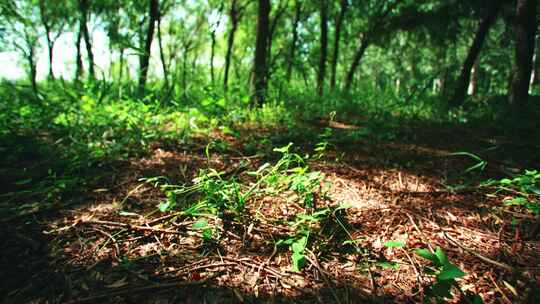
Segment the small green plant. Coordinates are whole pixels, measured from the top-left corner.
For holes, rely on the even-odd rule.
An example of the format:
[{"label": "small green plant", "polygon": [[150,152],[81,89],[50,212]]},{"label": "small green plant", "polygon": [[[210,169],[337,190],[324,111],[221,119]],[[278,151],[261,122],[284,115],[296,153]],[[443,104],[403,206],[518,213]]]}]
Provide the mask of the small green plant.
[{"label": "small green plant", "polygon": [[201,236],[204,242],[211,242],[213,239],[213,235],[214,235],[213,231],[210,227],[208,221],[204,219],[200,219],[199,221],[195,222],[192,226],[193,229],[202,231],[201,232]]},{"label": "small green plant", "polygon": [[463,173],[480,172],[484,170],[487,165],[487,161],[484,160],[478,156],[472,153],[466,152],[458,152],[450,154],[453,156],[466,156],[472,159],[477,162],[475,164],[465,169]]},{"label": "small green plant", "polygon": [[304,254],[305,250],[307,246],[310,232],[308,231],[301,231],[294,236],[287,238],[283,240],[279,240],[276,244],[276,246],[289,246],[290,251],[292,252],[291,259],[292,267],[292,271],[299,272],[302,267],[306,264],[306,258]]},{"label": "small green plant", "polygon": [[506,206],[522,206],[532,213],[536,214],[540,214],[540,173],[536,170],[525,170],[525,171],[512,179],[502,179],[499,181],[497,186],[499,191],[502,191],[510,194],[511,196],[503,201]]},{"label": "small green plant", "polygon": [[456,281],[457,278],[460,278],[466,275],[460,268],[450,262],[441,248],[437,246],[435,253],[433,253],[427,249],[418,249],[414,252],[420,256],[432,262],[433,265],[424,269],[426,273],[435,277],[435,284],[434,284],[428,288],[427,295],[429,297],[435,298],[437,302],[442,302],[446,299],[453,299],[451,292],[453,286],[459,288],[459,287]]}]

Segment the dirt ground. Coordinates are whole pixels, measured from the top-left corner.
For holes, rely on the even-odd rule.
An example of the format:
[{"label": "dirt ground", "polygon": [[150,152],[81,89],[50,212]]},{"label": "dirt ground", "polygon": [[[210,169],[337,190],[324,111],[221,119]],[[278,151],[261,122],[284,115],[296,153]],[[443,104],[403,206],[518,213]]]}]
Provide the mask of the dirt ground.
[{"label": "dirt ground", "polygon": [[[402,303],[421,302],[433,278],[422,270],[429,262],[413,253],[416,248],[442,248],[450,260],[468,275],[457,280],[462,292],[454,290],[454,302],[459,302],[467,294],[479,294],[485,303],[532,303],[539,294],[540,270],[540,253],[539,218],[514,207],[502,205],[503,196],[488,189],[466,187],[451,192],[445,185],[458,181],[457,175],[470,165],[470,160],[450,155],[469,144],[447,134],[429,135],[433,142],[368,141],[334,147],[323,159],[310,163],[311,169],[322,172],[331,186],[327,198],[318,199],[317,208],[347,204],[349,208],[339,210],[314,229],[311,239],[316,252],[307,251],[307,265],[298,272],[291,271],[290,250],[275,247],[275,242],[293,233],[294,228],[286,222],[309,210],[289,199],[287,193],[276,196],[257,196],[247,203],[245,215],[240,219],[226,216],[210,218],[210,223],[219,233],[213,242],[204,242],[199,231],[193,228],[194,218],[160,213],[155,207],[166,198],[159,189],[139,179],[165,175],[172,184],[189,183],[201,167],[226,171],[246,164],[253,169],[272,159],[264,155],[241,155],[245,142],[224,136],[231,149],[222,153],[212,152],[208,161],[203,144],[182,147],[156,144],[146,156],[116,162],[100,169],[110,173],[105,182],[77,194],[76,203],[56,211],[3,223],[1,234],[3,254],[1,258],[3,303],[353,303]],[[485,176],[502,176],[499,163],[488,161]],[[406,245],[402,248],[384,246],[386,241],[400,241]],[[249,183],[249,177],[240,171],[238,178]]]}]

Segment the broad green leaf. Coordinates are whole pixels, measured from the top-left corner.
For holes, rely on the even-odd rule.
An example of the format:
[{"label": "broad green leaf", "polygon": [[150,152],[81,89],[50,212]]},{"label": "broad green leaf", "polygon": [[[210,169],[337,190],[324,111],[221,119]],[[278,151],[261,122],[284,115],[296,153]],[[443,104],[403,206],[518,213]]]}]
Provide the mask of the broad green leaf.
[{"label": "broad green leaf", "polygon": [[303,267],[305,263],[306,260],[304,255],[300,253],[296,252],[295,251],[292,255],[292,271],[297,272],[299,272],[301,267]]},{"label": "broad green leaf", "polygon": [[400,241],[388,241],[384,243],[384,246],[388,248],[401,248],[405,247],[405,243]]},{"label": "broad green leaf", "polygon": [[462,277],[466,275],[466,273],[464,272],[455,265],[450,263],[446,263],[443,267],[441,271],[437,277],[439,281],[450,280],[451,280]]},{"label": "broad green leaf", "polygon": [[287,238],[289,239],[284,239],[283,241],[283,239],[276,242],[276,246],[291,245],[294,241],[296,239],[292,238]]},{"label": "broad green leaf", "polygon": [[435,254],[439,262],[439,265],[444,265],[449,264],[449,262],[443,250],[439,247],[437,247],[436,250]]},{"label": "broad green leaf", "polygon": [[436,255],[432,253],[427,249],[417,249],[416,248],[415,253],[422,257],[431,261],[435,264],[438,265],[439,261]]},{"label": "broad green leaf", "polygon": [[292,244],[292,251],[296,253],[300,253],[304,251],[305,247],[307,244],[307,237],[304,236]]}]

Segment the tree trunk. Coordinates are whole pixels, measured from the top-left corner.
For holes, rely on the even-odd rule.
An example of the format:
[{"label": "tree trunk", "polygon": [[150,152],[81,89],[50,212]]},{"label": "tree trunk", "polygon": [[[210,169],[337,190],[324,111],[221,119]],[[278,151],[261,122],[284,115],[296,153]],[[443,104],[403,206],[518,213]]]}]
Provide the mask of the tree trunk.
[{"label": "tree trunk", "polygon": [[344,89],[347,91],[349,91],[352,85],[352,84],[356,70],[357,70],[363,56],[370,43],[370,40],[367,34],[362,39],[360,45],[355,54],[353,60],[346,77]]},{"label": "tree trunk", "polygon": [[533,57],[533,64],[530,87],[532,87],[531,88],[539,83],[540,79],[539,74],[539,60],[538,55],[539,49],[538,51],[539,45],[539,39],[538,35],[536,35],[535,40],[535,49]]},{"label": "tree trunk", "polygon": [[317,92],[319,96],[322,96],[324,92],[324,83],[326,72],[327,49],[328,47],[328,6],[326,0],[319,0],[320,2],[320,49],[319,65],[317,79]]},{"label": "tree trunk", "polygon": [[528,92],[532,66],[532,59],[534,52],[534,48],[536,29],[536,23],[537,0],[518,0],[517,5],[516,30],[516,45],[514,66],[512,70],[512,79],[509,94],[509,103],[514,106],[515,111],[519,109],[528,102],[529,93]]},{"label": "tree trunk", "polygon": [[40,0],[38,3],[39,11],[39,16],[42,24],[45,30],[45,35],[48,52],[49,68],[49,75],[48,75],[51,80],[54,80],[53,65],[53,51],[54,43],[51,38],[51,27],[48,22],[47,17],[45,10],[45,4],[44,0]]},{"label": "tree trunk", "polygon": [[474,96],[477,94],[478,90],[478,83],[479,65],[478,60],[476,60],[475,63],[472,68],[471,73],[471,77],[468,90],[468,94],[472,96]]},{"label": "tree trunk", "polygon": [[[273,17],[271,20],[269,27],[268,44],[267,57],[268,62],[269,70],[272,70],[273,64],[275,61],[272,55],[272,50],[273,38],[278,25],[279,21],[285,12],[287,8],[287,3],[285,2],[280,1],[278,7],[278,8]],[[270,77],[270,72],[268,75],[269,79]],[[286,3],[283,6],[282,3]]]},{"label": "tree trunk", "polygon": [[286,78],[288,82],[291,80],[292,72],[292,67],[293,67],[296,48],[296,46],[298,38],[298,23],[299,25],[302,9],[302,4],[300,0],[296,1],[295,11],[295,15],[292,27],[292,37],[290,53],[288,60],[288,64],[287,69]]},{"label": "tree trunk", "polygon": [[169,87],[169,85],[168,76],[169,78],[164,52],[162,40],[161,24],[162,18],[162,9],[158,7],[157,31],[160,56],[160,59],[162,67],[164,82],[164,86],[167,91]]},{"label": "tree trunk", "polygon": [[450,100],[450,104],[453,106],[458,106],[463,104],[468,86],[470,81],[471,74],[471,70],[481,50],[484,41],[488,34],[489,30],[496,20],[498,12],[501,6],[502,1],[498,0],[492,3],[486,15],[479,25],[472,44],[469,50],[466,58],[463,64],[460,75],[457,81],[452,98]]},{"label": "tree trunk", "polygon": [[83,71],[82,52],[81,53],[82,34],[81,27],[79,27],[79,30],[77,35],[76,44],[76,65],[75,80],[79,82],[81,75],[82,77]]},{"label": "tree trunk", "polygon": [[220,6],[218,10],[219,13],[219,17],[211,32],[211,49],[210,62],[210,66],[211,82],[213,86],[215,82],[215,66],[214,68],[215,51],[217,42],[216,41],[216,32],[219,27],[221,23],[221,18],[224,5],[224,1],[220,1]]},{"label": "tree trunk", "polygon": [[230,68],[232,55],[235,36],[238,27],[239,17],[239,13],[237,5],[238,5],[237,0],[232,0],[229,16],[231,20],[231,26],[227,42],[227,49],[225,61],[224,80],[224,90],[227,91],[228,87],[229,72]]},{"label": "tree trunk", "polygon": [[352,85],[354,79],[354,75],[360,64],[362,58],[366,50],[369,46],[371,42],[371,37],[383,23],[383,22],[388,15],[402,0],[396,0],[386,7],[382,5],[379,13],[375,16],[368,29],[362,36],[359,46],[354,56],[353,60],[349,69],[346,76],[345,81],[344,90],[349,91]]},{"label": "tree trunk", "polygon": [[344,20],[348,6],[348,0],[342,0],[341,2],[339,15],[336,21],[334,36],[334,43],[332,59],[331,70],[331,88],[334,89],[336,84],[336,74],[339,55],[339,50],[342,24]]},{"label": "tree trunk", "polygon": [[37,75],[37,71],[35,59],[35,52],[33,48],[33,46],[29,51],[27,58],[29,66],[30,71],[30,75],[29,73],[33,93],[36,97],[38,96]]},{"label": "tree trunk", "polygon": [[257,32],[254,65],[252,80],[253,98],[253,102],[257,105],[262,105],[264,102],[265,94],[267,83],[267,62],[268,64],[267,56],[269,29],[269,16],[271,8],[270,5],[270,0],[258,0],[259,5],[258,10]]},{"label": "tree trunk", "polygon": [[149,17],[148,28],[146,32],[146,36],[144,44],[144,53],[139,57],[140,62],[139,81],[139,93],[142,94],[144,93],[146,83],[148,74],[149,63],[151,55],[151,47],[153,39],[155,28],[155,24],[158,18],[159,12],[159,5],[158,0],[150,0],[149,7]]},{"label": "tree trunk", "polygon": [[88,15],[88,9],[89,7],[88,0],[79,0],[79,5],[80,17],[79,24],[81,33],[82,32],[87,52],[88,59],[88,63],[89,75],[91,79],[95,79],[94,58],[90,36],[87,23]]}]

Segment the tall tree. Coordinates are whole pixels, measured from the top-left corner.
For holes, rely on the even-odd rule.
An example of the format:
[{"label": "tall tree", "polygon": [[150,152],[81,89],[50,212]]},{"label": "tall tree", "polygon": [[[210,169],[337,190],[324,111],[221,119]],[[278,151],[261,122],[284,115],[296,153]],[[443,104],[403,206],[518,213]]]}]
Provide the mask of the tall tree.
[{"label": "tall tree", "polygon": [[396,0],[387,5],[385,3],[381,4],[378,10],[370,22],[367,31],[360,35],[361,39],[357,49],[353,57],[353,60],[348,71],[346,75],[344,87],[345,90],[350,90],[355,74],[360,64],[362,58],[364,54],[367,49],[371,44],[374,37],[373,36],[379,29],[383,25],[386,18],[390,13],[402,0]]},{"label": "tall tree", "polygon": [[166,1],[162,1],[161,3],[158,3],[158,9],[157,28],[157,32],[159,48],[159,52],[162,69],[164,82],[164,86],[168,91],[169,87],[169,78],[167,66],[164,52],[162,34],[162,18],[164,14],[165,10],[165,5]]},{"label": "tall tree", "polygon": [[65,10],[67,3],[60,1],[56,1],[46,4],[44,0],[39,0],[38,4],[41,22],[45,30],[45,36],[48,50],[49,70],[49,77],[54,80],[53,63],[54,47],[57,40],[62,33],[66,22],[65,16],[66,12]]},{"label": "tall tree", "polygon": [[222,14],[224,7],[224,0],[221,0],[219,6],[217,13],[217,19],[213,25],[212,23],[211,29],[211,45],[210,66],[211,81],[213,85],[215,81],[215,71],[214,62],[216,46],[217,43],[216,38],[216,33],[221,23],[222,19]]},{"label": "tall tree", "polygon": [[328,5],[326,0],[319,0],[320,2],[320,50],[319,65],[317,79],[317,92],[319,96],[322,96],[324,91],[324,82],[326,74],[326,66],[328,43]]},{"label": "tall tree", "polygon": [[339,51],[341,34],[342,25],[348,8],[348,0],[341,0],[339,14],[335,22],[334,38],[333,45],[333,51],[331,65],[331,88],[335,88],[336,82],[336,74],[339,55]]},{"label": "tall tree", "polygon": [[512,71],[512,78],[509,91],[509,103],[513,105],[515,109],[527,103],[529,95],[528,91],[531,76],[532,66],[532,60],[534,52],[535,37],[537,24],[536,18],[537,4],[538,0],[518,0],[516,13],[516,44],[514,64]]},{"label": "tall tree", "polygon": [[287,81],[290,81],[292,74],[292,69],[296,52],[296,48],[298,37],[298,26],[300,21],[302,10],[302,4],[301,0],[296,0],[294,20],[292,24],[292,37],[289,56],[287,60],[287,68],[286,77]]},{"label": "tall tree", "polygon": [[95,68],[94,57],[90,35],[88,27],[89,5],[88,0],[78,0],[79,12],[79,30],[82,34],[83,39],[86,47],[88,60],[88,65],[89,75],[91,79],[95,79]]},{"label": "tall tree", "polygon": [[271,8],[270,4],[270,0],[258,0],[258,10],[256,43],[254,65],[252,79],[251,83],[253,92],[253,101],[256,105],[260,105],[264,104],[267,82],[267,70],[268,60],[267,55],[269,31],[269,17]]},{"label": "tall tree", "polygon": [[491,27],[496,20],[499,11],[501,7],[502,1],[498,0],[493,1],[489,1],[486,14],[479,24],[472,44],[469,49],[467,56],[463,64],[460,75],[455,86],[454,92],[450,102],[454,106],[458,106],[463,103],[471,77],[471,72],[474,66],[485,39],[488,34]]},{"label": "tall tree", "polygon": [[82,52],[81,48],[82,40],[83,39],[82,34],[81,28],[80,26],[78,32],[77,30],[76,47],[76,64],[75,81],[79,81],[83,73],[83,69]]},{"label": "tall tree", "polygon": [[140,63],[139,78],[139,92],[143,94],[145,87],[148,73],[149,63],[151,55],[151,47],[153,39],[155,29],[155,25],[159,17],[159,4],[158,0],[150,0],[149,3],[148,14],[149,18],[148,25],[146,33],[146,37],[144,41],[144,48],[142,53],[139,58]]},{"label": "tall tree", "polygon": [[228,88],[229,74],[232,56],[235,37],[238,27],[239,22],[242,16],[245,6],[239,6],[239,0],[232,0],[230,10],[229,8],[230,28],[227,43],[227,48],[225,60],[224,80],[224,89],[226,92]]}]

